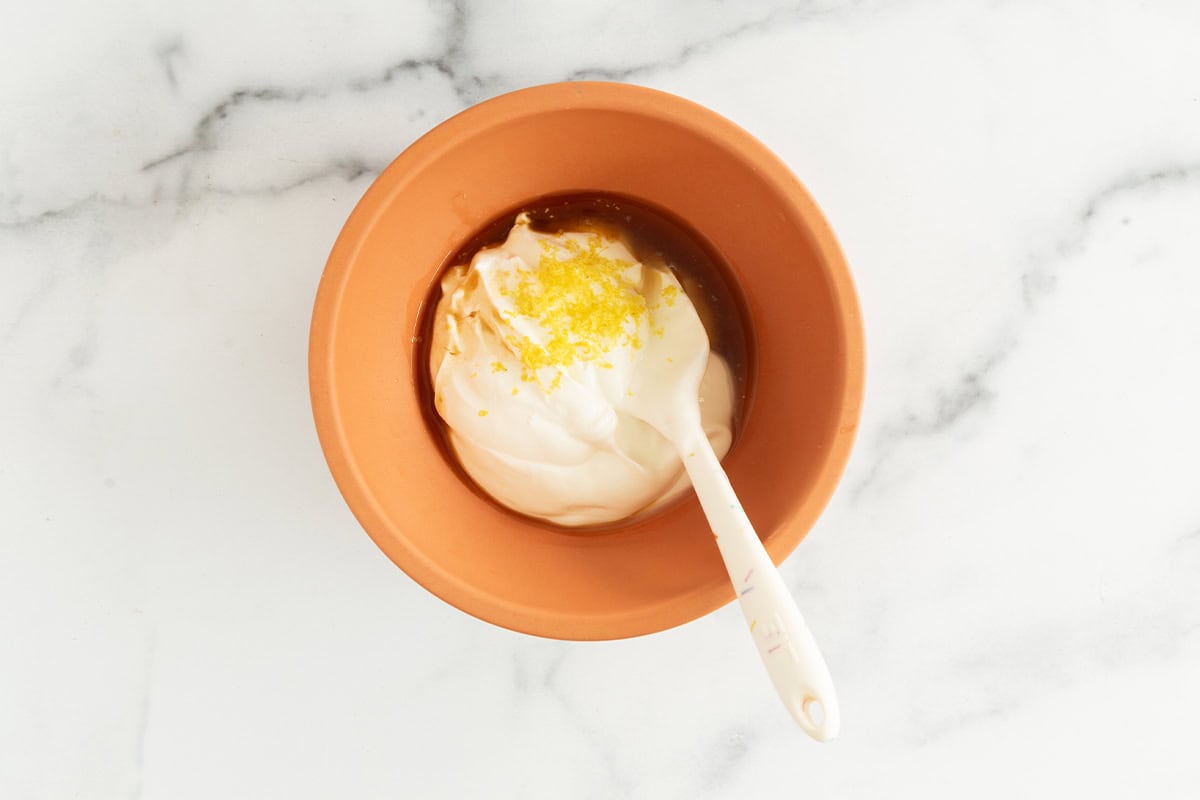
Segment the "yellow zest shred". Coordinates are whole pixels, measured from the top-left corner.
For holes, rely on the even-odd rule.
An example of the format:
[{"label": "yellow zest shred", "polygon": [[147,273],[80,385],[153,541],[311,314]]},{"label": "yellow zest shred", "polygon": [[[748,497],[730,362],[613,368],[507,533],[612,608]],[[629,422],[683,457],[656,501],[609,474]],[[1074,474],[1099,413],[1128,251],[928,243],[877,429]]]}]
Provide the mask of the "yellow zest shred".
[{"label": "yellow zest shred", "polygon": [[519,272],[506,295],[512,299],[514,314],[534,321],[548,334],[545,343],[534,342],[526,336],[512,336],[506,341],[522,364],[522,381],[537,381],[539,371],[550,367],[560,371],[546,389],[551,392],[561,381],[561,370],[581,362],[597,361],[599,367],[612,368],[604,355],[624,345],[636,350],[643,346],[636,330],[646,312],[646,301],[626,272],[634,263],[625,260],[609,258],[601,254],[607,242],[599,236],[591,235],[584,244],[570,238],[559,244],[543,241],[539,262],[533,270]]}]

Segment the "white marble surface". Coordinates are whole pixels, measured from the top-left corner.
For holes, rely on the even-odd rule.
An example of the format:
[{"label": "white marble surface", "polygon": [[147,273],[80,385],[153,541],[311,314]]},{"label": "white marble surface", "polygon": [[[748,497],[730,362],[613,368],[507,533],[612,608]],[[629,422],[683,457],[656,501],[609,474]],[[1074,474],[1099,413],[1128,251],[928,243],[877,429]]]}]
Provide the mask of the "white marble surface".
[{"label": "white marble surface", "polygon": [[[487,798],[956,797],[1195,797],[1200,780],[1200,480],[1200,7],[1189,1],[623,3],[83,3],[11,3],[0,16],[0,798]],[[360,531],[326,472],[310,419],[304,358],[311,299],[332,239],[371,177],[415,136],[474,101],[524,85],[581,76],[627,80],[679,93],[735,119],[788,160],[826,209],[855,269],[868,328],[869,386],[861,436],[838,497],[784,570],[824,646],[844,704],[844,734],[829,747],[809,742],[777,705],[732,607],[663,635],[600,645],[541,641],[490,627],[441,604],[398,572]]]}]

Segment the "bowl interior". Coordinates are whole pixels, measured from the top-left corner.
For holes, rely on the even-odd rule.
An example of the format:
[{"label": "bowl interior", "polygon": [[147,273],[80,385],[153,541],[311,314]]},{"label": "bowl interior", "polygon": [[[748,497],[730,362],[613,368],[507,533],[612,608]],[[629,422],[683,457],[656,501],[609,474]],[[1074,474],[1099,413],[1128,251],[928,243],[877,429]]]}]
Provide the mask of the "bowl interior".
[{"label": "bowl interior", "polygon": [[501,211],[552,193],[599,191],[629,196],[673,212],[728,262],[751,317],[757,384],[739,439],[725,464],[748,513],[777,563],[794,548],[827,502],[845,461],[858,416],[862,371],[858,310],[843,260],[818,210],[791,174],[755,139],[711,112],[668,94],[613,84],[560,84],[513,93],[477,106],[444,123],[404,152],[368,190],[335,244],[317,297],[311,341],[310,375],[317,428],[333,474],[356,516],[383,551],[427,589],[469,613],[506,627],[540,635],[576,639],[617,638],[668,628],[713,610],[734,596],[694,496],[658,515],[600,533],[582,534],[518,518],[483,501],[451,469],[423,418],[413,369],[421,312],[446,258]]}]

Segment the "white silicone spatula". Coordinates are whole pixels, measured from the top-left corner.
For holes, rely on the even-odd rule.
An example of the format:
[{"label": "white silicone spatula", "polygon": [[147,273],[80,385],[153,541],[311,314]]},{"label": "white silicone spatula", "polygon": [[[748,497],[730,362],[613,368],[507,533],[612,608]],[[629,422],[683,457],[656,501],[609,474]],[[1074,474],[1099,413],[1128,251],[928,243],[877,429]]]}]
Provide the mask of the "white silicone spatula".
[{"label": "white silicone spatula", "polygon": [[840,723],[838,703],[829,671],[816,643],[794,601],[746,515],[703,430],[700,418],[698,392],[709,354],[709,339],[691,303],[684,301],[661,305],[653,317],[660,334],[647,337],[637,359],[639,366],[632,377],[631,388],[622,410],[645,421],[670,441],[678,451],[710,525],[760,656],[783,702],[800,726],[814,739],[827,742],[837,735]]}]

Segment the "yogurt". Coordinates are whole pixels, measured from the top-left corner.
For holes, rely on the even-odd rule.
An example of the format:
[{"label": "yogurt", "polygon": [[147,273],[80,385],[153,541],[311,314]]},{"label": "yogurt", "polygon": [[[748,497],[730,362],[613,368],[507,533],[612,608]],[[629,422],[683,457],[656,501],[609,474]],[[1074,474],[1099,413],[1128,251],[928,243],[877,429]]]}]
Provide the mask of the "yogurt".
[{"label": "yogurt", "polygon": [[[467,474],[495,500],[517,512],[567,526],[597,525],[631,517],[670,501],[689,486],[674,447],[649,425],[619,410],[632,395],[631,380],[645,342],[664,333],[657,319],[661,310],[690,300],[670,270],[640,263],[621,239],[601,229],[549,234],[532,230],[528,216],[521,214],[502,244],[479,251],[469,265],[450,268],[441,280],[442,295],[435,312],[429,365],[437,411],[447,426],[450,444]],[[733,378],[723,358],[710,353],[700,389],[701,424],[719,458],[727,452],[732,441]]]}]

